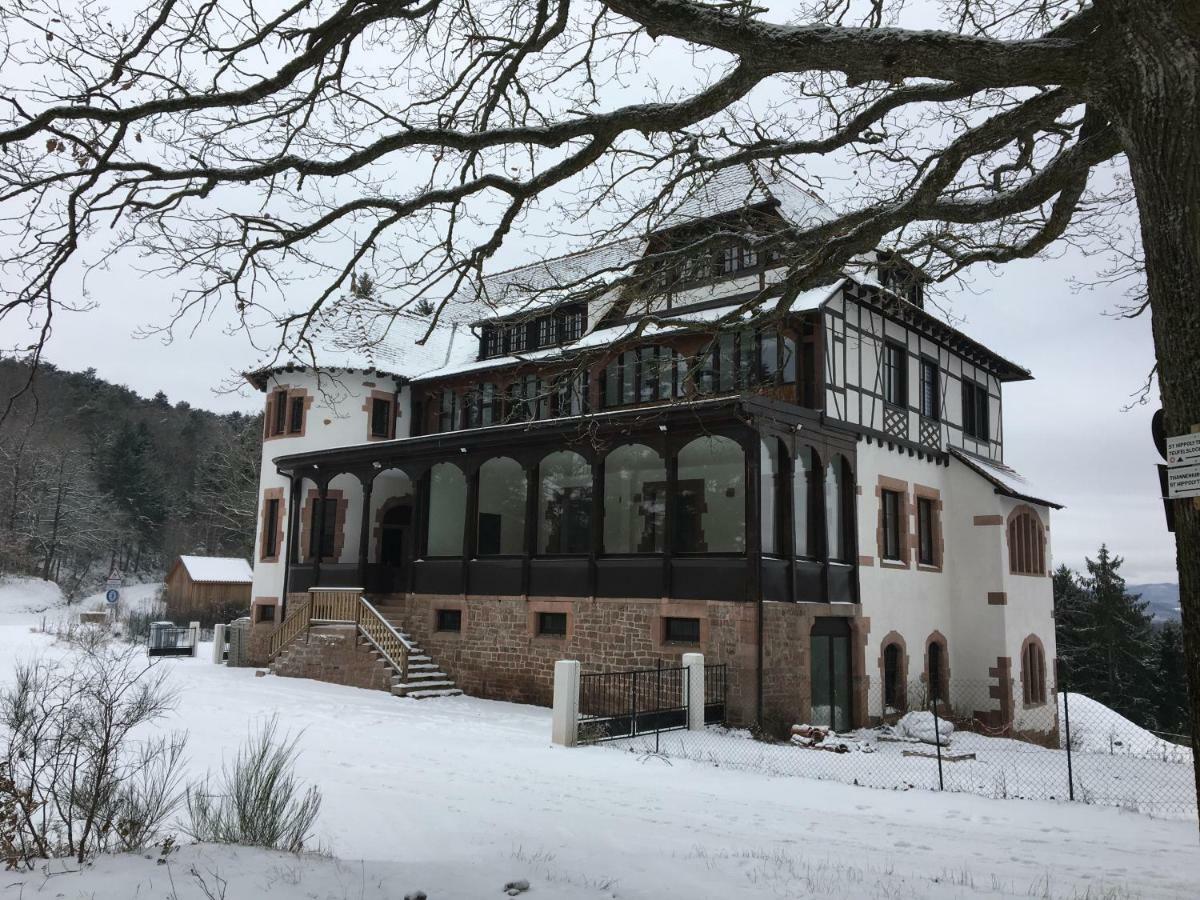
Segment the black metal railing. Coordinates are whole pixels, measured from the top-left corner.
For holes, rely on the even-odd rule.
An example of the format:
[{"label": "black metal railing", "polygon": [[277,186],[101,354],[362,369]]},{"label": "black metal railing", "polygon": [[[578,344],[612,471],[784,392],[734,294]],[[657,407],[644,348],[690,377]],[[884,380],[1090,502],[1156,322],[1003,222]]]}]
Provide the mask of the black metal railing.
[{"label": "black metal railing", "polygon": [[579,705],[579,733],[581,743],[591,743],[688,728],[687,700],[688,670],[684,667],[659,668],[585,674],[580,676]]},{"label": "black metal railing", "polygon": [[726,720],[727,666],[723,664],[713,664],[704,666],[704,725],[725,724]]},{"label": "black metal railing", "polygon": [[149,631],[148,640],[148,655],[152,657],[161,656],[189,656],[193,654],[196,632],[188,627],[165,626],[156,624],[152,624]]}]

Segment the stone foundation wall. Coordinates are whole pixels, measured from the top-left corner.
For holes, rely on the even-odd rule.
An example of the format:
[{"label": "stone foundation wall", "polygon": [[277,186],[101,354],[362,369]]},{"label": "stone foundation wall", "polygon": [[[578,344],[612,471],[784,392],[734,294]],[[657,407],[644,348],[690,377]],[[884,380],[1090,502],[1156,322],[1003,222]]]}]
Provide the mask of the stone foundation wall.
[{"label": "stone foundation wall", "polygon": [[[439,666],[469,695],[541,705],[551,705],[554,661],[566,658],[580,660],[585,672],[655,667],[661,659],[664,665],[678,666],[684,652],[703,652],[709,664],[729,664],[728,703],[732,722],[749,723],[755,714],[756,645],[755,606],[751,603],[594,598],[452,597],[441,595],[393,595],[379,600],[381,604],[400,613],[406,629]],[[699,618],[702,627],[700,644],[665,643],[663,617]],[[537,634],[539,612],[566,612],[568,632],[564,638]],[[462,610],[462,632],[436,631],[437,609]]]},{"label": "stone foundation wall", "polygon": [[271,671],[278,676],[305,678],[361,688],[390,691],[393,672],[390,667],[374,655],[368,644],[357,638],[356,629],[352,626],[318,626],[311,629],[307,640],[302,636],[293,641],[271,664]]},{"label": "stone foundation wall", "polygon": [[249,629],[246,650],[246,661],[248,666],[266,666],[269,661],[270,644],[271,636],[277,626],[274,622],[252,623]]}]

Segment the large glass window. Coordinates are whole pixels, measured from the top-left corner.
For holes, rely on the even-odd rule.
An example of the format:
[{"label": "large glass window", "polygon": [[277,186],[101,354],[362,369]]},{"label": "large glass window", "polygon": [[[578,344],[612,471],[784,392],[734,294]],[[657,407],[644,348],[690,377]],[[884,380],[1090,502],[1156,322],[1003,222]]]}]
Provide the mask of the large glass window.
[{"label": "large glass window", "polygon": [[675,505],[675,548],[681,552],[707,553],[740,553],[745,551],[745,466],[742,448],[730,438],[714,436],[696,438],[678,453],[678,488]]},{"label": "large glass window", "polygon": [[658,453],[647,446],[636,444],[618,447],[605,458],[604,503],[604,549],[606,553],[658,553],[664,550],[665,520],[666,466]]},{"label": "large glass window", "polygon": [[783,554],[783,529],[781,525],[780,517],[786,507],[783,493],[784,475],[781,459],[781,442],[776,438],[768,438],[761,441],[760,462],[760,513],[762,550],[764,554]]},{"label": "large glass window", "polygon": [[850,562],[850,531],[852,505],[848,501],[848,493],[851,489],[850,476],[845,463],[840,456],[834,456],[826,468],[826,538],[829,542],[829,558],[842,563]]},{"label": "large glass window", "polygon": [[590,552],[592,477],[591,466],[584,457],[571,451],[559,451],[548,455],[541,462],[539,469],[539,495],[538,552],[545,554],[580,554]]},{"label": "large glass window", "polygon": [[810,447],[800,447],[796,455],[793,472],[793,533],[796,556],[815,558],[819,552],[819,518],[815,515],[818,494],[813,485],[815,466],[815,454]]},{"label": "large glass window", "polygon": [[428,556],[462,556],[466,509],[467,482],[462,472],[456,465],[449,463],[438,463],[430,470],[427,533]]},{"label": "large glass window", "polygon": [[526,516],[526,477],[522,466],[511,458],[503,457],[486,461],[479,470],[479,486],[477,552],[480,556],[499,555],[518,555],[523,553]]}]

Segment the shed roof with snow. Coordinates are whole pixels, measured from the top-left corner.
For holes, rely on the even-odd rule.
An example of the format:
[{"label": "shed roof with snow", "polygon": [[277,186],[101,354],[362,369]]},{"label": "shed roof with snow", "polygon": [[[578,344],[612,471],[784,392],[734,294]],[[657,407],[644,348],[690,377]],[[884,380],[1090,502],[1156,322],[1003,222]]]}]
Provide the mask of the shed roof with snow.
[{"label": "shed roof with snow", "polygon": [[253,575],[252,569],[247,560],[240,558],[190,556],[182,555],[178,558],[178,564],[182,566],[191,581],[197,583],[244,584],[251,584]]}]

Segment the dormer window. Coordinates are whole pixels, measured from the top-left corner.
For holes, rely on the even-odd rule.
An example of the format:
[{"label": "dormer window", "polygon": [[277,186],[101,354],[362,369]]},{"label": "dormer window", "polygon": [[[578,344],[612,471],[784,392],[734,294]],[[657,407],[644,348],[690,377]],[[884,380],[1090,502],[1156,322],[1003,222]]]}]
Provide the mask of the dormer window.
[{"label": "dormer window", "polygon": [[537,332],[537,343],[538,347],[549,347],[558,343],[558,332],[556,318],[552,315],[539,317],[536,322]]},{"label": "dormer window", "polygon": [[494,326],[485,326],[483,330],[482,341],[482,357],[485,358],[501,355],[502,349],[501,332]]},{"label": "dormer window", "polygon": [[526,323],[523,322],[507,326],[506,331],[506,352],[510,354],[523,352],[526,348],[527,338],[527,330]]},{"label": "dormer window", "polygon": [[752,269],[758,265],[758,253],[754,249],[738,246],[728,246],[722,252],[720,272],[726,274]]},{"label": "dormer window", "polygon": [[563,315],[561,325],[560,336],[561,342],[568,343],[578,340],[582,337],[584,329],[585,315],[582,308],[573,308],[567,310]]}]

